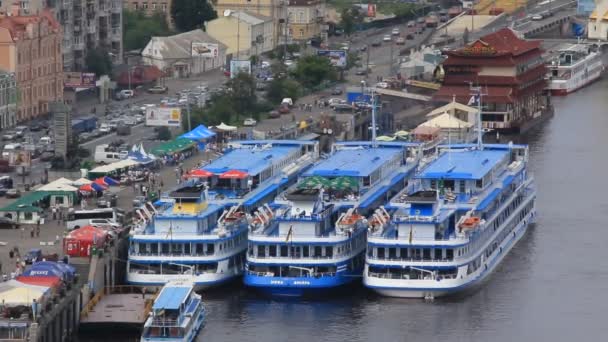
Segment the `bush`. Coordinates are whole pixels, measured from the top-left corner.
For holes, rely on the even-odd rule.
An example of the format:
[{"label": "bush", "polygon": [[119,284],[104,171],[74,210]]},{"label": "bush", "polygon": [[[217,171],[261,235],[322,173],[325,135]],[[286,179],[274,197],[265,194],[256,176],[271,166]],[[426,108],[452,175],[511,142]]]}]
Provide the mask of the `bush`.
[{"label": "bush", "polygon": [[168,127],[160,126],[162,127],[158,127],[157,131],[157,135],[158,139],[162,141],[166,141],[171,140],[172,136],[170,131]]}]

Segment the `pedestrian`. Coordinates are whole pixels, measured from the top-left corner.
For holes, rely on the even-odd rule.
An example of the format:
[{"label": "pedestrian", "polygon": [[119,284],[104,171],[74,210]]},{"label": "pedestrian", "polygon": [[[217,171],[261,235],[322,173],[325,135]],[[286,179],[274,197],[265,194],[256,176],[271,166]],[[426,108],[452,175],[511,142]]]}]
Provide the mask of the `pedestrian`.
[{"label": "pedestrian", "polygon": [[52,219],[55,220],[56,220],[56,208],[54,207],[52,207]]},{"label": "pedestrian", "polygon": [[21,232],[21,237],[23,240],[25,232],[25,228],[23,227],[22,226],[20,230]]},{"label": "pedestrian", "polygon": [[32,226],[30,229],[30,236],[33,240],[35,234],[34,229]]},{"label": "pedestrian", "polygon": [[38,238],[40,234],[40,227],[37,227],[36,232],[36,237]]},{"label": "pedestrian", "polygon": [[164,186],[164,182],[161,178],[160,183],[161,190]]},{"label": "pedestrian", "polygon": [[39,217],[36,222],[36,229],[39,230],[40,228],[41,219]]},{"label": "pedestrian", "polygon": [[59,243],[60,239],[59,235],[56,235],[55,240],[55,244],[57,245]]}]

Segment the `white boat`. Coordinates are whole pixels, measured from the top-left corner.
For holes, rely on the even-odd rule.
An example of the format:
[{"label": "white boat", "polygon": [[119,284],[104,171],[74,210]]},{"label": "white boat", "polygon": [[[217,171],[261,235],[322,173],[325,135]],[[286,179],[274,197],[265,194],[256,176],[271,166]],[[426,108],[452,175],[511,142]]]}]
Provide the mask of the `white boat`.
[{"label": "white boat", "polygon": [[575,91],[593,82],[601,77],[604,69],[602,58],[602,54],[598,47],[591,44],[578,43],[569,45],[567,48],[560,50],[558,55],[552,60],[548,66],[549,74],[549,82],[548,87],[552,95],[566,95]]},{"label": "white boat", "polygon": [[217,286],[242,276],[244,268],[247,245],[247,233],[252,211],[263,204],[273,200],[276,194],[295,182],[298,175],[315,162],[319,155],[317,143],[308,141],[267,141],[259,140],[234,142],[225,154],[202,168],[190,172],[191,179],[162,197],[156,208],[148,204],[136,210],[141,221],[131,232],[127,271],[127,281],[132,284],[150,287],[163,285],[169,281],[193,280],[197,291]]},{"label": "white boat", "polygon": [[508,144],[479,146],[469,145],[452,146],[443,151],[437,159],[431,162],[419,173],[411,187],[396,195],[389,204],[391,215],[379,211],[369,218],[368,244],[363,281],[365,286],[382,295],[396,297],[419,298],[433,298],[452,294],[471,289],[480,284],[494,271],[521,238],[535,218],[535,203],[536,193],[532,176],[527,170],[528,156],[528,146]]},{"label": "white boat", "polygon": [[205,309],[200,295],[194,293],[194,284],[190,282],[169,282],[164,286],[155,300],[150,315],[145,322],[140,342],[189,342],[194,341],[204,323],[205,317]]}]

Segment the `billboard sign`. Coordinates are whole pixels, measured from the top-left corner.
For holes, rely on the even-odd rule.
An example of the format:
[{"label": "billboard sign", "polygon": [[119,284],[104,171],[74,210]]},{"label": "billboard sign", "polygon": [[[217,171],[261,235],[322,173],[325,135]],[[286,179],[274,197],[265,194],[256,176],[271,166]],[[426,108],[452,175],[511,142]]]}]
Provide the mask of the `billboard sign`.
[{"label": "billboard sign", "polygon": [[31,151],[23,150],[18,150],[14,151],[10,151],[9,154],[9,165],[14,166],[23,166],[30,167],[31,165]]},{"label": "billboard sign", "polygon": [[69,72],[64,72],[64,87],[73,88],[90,88],[96,86],[96,78],[94,73]]},{"label": "billboard sign", "polygon": [[172,126],[179,127],[181,124],[181,108],[161,107],[150,107],[146,109],[146,115],[145,117],[147,126]]},{"label": "billboard sign", "polygon": [[219,53],[219,49],[218,44],[198,42],[192,42],[191,47],[191,55],[194,57],[198,57],[213,58],[218,57]]},{"label": "billboard sign", "polygon": [[346,67],[347,63],[347,55],[346,51],[342,50],[318,50],[316,55],[329,58],[330,61],[333,66],[338,67]]},{"label": "billboard sign", "polygon": [[231,60],[230,63],[230,77],[233,78],[240,73],[244,73],[251,74],[251,62],[248,60]]}]

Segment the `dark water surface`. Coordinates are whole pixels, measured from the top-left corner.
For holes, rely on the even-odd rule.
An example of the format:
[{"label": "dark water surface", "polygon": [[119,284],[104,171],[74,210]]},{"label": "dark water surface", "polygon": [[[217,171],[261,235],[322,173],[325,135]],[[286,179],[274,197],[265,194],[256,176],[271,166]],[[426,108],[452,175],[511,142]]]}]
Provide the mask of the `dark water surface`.
[{"label": "dark water surface", "polygon": [[[356,341],[608,341],[608,80],[603,80],[565,98],[553,98],[557,114],[545,125],[520,141],[529,143],[531,151],[531,168],[535,175],[538,189],[538,222],[509,254],[484,287],[462,298],[438,299],[431,303],[422,301],[379,297],[361,288],[347,290],[342,297],[310,302],[280,302],[261,299],[238,287],[229,292],[215,293],[205,296],[209,320],[196,341],[275,342]],[[114,341],[135,339],[112,338]]]}]

